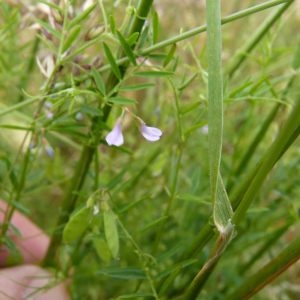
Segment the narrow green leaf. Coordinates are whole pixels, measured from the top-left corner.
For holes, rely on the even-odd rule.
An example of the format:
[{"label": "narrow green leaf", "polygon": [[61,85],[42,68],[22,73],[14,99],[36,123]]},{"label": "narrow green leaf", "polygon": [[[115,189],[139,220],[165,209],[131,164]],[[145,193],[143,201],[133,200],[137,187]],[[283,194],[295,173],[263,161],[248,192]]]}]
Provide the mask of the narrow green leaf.
[{"label": "narrow green leaf", "polygon": [[127,43],[131,46],[135,45],[138,39],[139,35],[139,34],[138,32],[134,32],[132,35],[127,38]]},{"label": "narrow green leaf", "polygon": [[71,243],[75,241],[81,237],[82,235],[87,229],[93,216],[92,213],[91,209],[85,206],[72,215],[64,228],[63,233],[63,239],[65,243]]},{"label": "narrow green leaf", "polygon": [[74,49],[75,50],[71,52],[69,56],[68,54],[68,59],[70,60],[72,58],[76,57],[77,55],[82,53],[86,49],[90,47],[91,46],[95,45],[95,42],[98,40],[102,39],[101,36],[97,36],[99,37],[95,37],[94,39],[84,43],[80,46],[79,47]]},{"label": "narrow green leaf", "polygon": [[137,103],[137,101],[133,99],[128,98],[120,96],[117,96],[109,98],[109,102],[116,104],[123,105],[133,105]]},{"label": "narrow green leaf", "polygon": [[135,72],[134,75],[142,77],[165,77],[173,75],[175,73],[168,71],[137,71],[139,72]]},{"label": "narrow green leaf", "polygon": [[116,24],[114,19],[112,15],[110,15],[109,18],[109,23],[111,32],[115,35],[116,33]]},{"label": "narrow green leaf", "polygon": [[107,95],[106,94],[106,89],[104,81],[103,82],[102,77],[98,71],[94,68],[92,68],[91,73],[94,80],[96,84],[97,89],[100,91],[103,96]]},{"label": "narrow green leaf", "polygon": [[4,104],[0,103],[0,107],[1,108],[0,113],[0,117],[1,117],[14,111],[16,111],[21,108],[25,107],[34,103],[35,101],[36,103],[39,99],[39,97],[33,97],[28,99],[23,101],[24,102],[18,103],[10,106],[2,105]]},{"label": "narrow green leaf", "polygon": [[113,258],[115,259],[118,257],[119,253],[119,237],[117,225],[117,220],[115,215],[113,211],[107,206],[104,206],[103,209],[104,232],[108,247],[110,251]]},{"label": "narrow green leaf", "polygon": [[64,42],[62,48],[62,53],[63,53],[67,50],[68,50],[75,40],[79,35],[81,30],[81,25],[76,25],[71,29],[69,34],[65,41]]},{"label": "narrow green leaf", "polygon": [[153,44],[157,43],[158,39],[158,35],[160,31],[159,20],[159,19],[158,15],[156,11],[153,11],[152,16],[152,38]]},{"label": "narrow green leaf", "polygon": [[198,75],[196,72],[195,74],[185,80],[178,88],[179,91],[182,91],[183,90],[191,84]]},{"label": "narrow green leaf", "polygon": [[300,66],[300,44],[299,44],[295,52],[293,61],[292,66],[294,70],[297,70]]},{"label": "narrow green leaf", "polygon": [[70,29],[76,25],[80,24],[83,20],[87,19],[90,14],[94,9],[96,6],[96,4],[94,4],[90,6],[80,14],[78,15],[73,19],[69,22],[68,27]]},{"label": "narrow green leaf", "polygon": [[118,38],[123,49],[123,50],[131,63],[136,66],[137,65],[135,55],[132,50],[130,46],[130,45],[119,31],[116,31],[117,35]]},{"label": "narrow green leaf", "polygon": [[105,54],[111,66],[112,71],[116,77],[120,80],[121,80],[122,76],[120,70],[112,53],[108,46],[103,41],[103,43]]},{"label": "narrow green leaf", "polygon": [[173,44],[170,49],[164,61],[163,66],[164,67],[166,67],[174,57],[175,51],[176,53],[176,44]]},{"label": "narrow green leaf", "polygon": [[141,84],[129,85],[121,86],[119,89],[119,91],[135,91],[147,89],[156,86],[152,83],[144,83],[146,84]]}]

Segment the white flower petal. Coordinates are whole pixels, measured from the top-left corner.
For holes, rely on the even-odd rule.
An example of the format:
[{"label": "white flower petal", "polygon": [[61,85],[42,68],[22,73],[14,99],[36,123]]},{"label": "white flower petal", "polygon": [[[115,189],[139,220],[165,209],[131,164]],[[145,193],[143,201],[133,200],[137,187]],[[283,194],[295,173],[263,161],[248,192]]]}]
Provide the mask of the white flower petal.
[{"label": "white flower petal", "polygon": [[159,140],[162,134],[162,132],[159,128],[146,126],[145,123],[142,123],[141,126],[141,130],[140,128],[141,133],[145,139],[151,142],[153,142]]},{"label": "white flower petal", "polygon": [[108,134],[105,139],[108,144],[108,145],[121,146],[124,142],[123,133],[122,135],[121,119],[118,119],[114,127]]}]

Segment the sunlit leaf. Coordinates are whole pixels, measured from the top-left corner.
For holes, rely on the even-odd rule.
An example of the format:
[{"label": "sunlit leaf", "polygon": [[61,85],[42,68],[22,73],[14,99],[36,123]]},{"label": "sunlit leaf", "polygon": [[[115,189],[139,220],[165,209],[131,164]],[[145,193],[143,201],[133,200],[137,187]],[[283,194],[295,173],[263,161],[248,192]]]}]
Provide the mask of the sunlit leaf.
[{"label": "sunlit leaf", "polygon": [[118,30],[117,32],[117,36],[120,42],[123,49],[129,60],[133,65],[137,65],[135,55],[132,50],[129,44],[123,36]]},{"label": "sunlit leaf", "polygon": [[79,35],[81,30],[81,25],[75,25],[71,30],[63,44],[62,50],[63,54],[66,50],[68,50],[75,40]]}]

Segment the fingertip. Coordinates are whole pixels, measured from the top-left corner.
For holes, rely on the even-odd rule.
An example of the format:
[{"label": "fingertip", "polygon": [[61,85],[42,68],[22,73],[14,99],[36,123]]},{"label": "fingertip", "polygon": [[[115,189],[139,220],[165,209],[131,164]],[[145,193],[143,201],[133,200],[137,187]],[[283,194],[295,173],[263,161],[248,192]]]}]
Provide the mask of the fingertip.
[{"label": "fingertip", "polygon": [[[19,211],[15,210],[11,219],[11,223],[19,232],[18,236],[13,230],[9,230],[8,234],[21,254],[22,259],[24,263],[38,263],[42,261],[47,251],[49,244],[49,237],[38,227]],[[6,249],[5,245],[2,245],[2,249],[0,251],[0,263],[3,267],[3,264],[7,264],[11,254],[11,252]],[[4,201],[0,200],[0,223],[4,218],[5,212],[8,206]]]},{"label": "fingertip", "polygon": [[24,299],[47,300],[54,299],[65,300],[69,300],[70,298],[65,282],[58,282],[54,276],[49,272],[37,266],[33,265],[24,265],[10,268],[0,271],[0,299],[6,300],[7,299]]}]

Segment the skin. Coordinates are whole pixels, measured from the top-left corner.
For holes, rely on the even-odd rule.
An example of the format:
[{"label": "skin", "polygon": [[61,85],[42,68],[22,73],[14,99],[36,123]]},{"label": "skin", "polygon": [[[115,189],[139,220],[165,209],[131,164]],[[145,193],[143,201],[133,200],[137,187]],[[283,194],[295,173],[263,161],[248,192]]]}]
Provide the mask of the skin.
[{"label": "skin", "polygon": [[[8,234],[13,241],[16,247],[19,251],[22,257],[22,265],[11,267],[7,267],[9,259],[11,254],[3,244],[0,248],[0,300],[14,299],[19,300],[23,299],[46,300],[50,299],[69,300],[70,298],[65,281],[51,286],[51,282],[53,282],[54,276],[48,271],[42,268],[38,265],[43,259],[46,254],[47,249],[49,245],[49,237],[26,217],[18,211],[15,211],[11,221],[12,225],[19,231],[18,235],[15,230],[9,230]],[[7,208],[7,204],[0,199],[0,223],[2,223],[4,218],[4,214]]]}]

